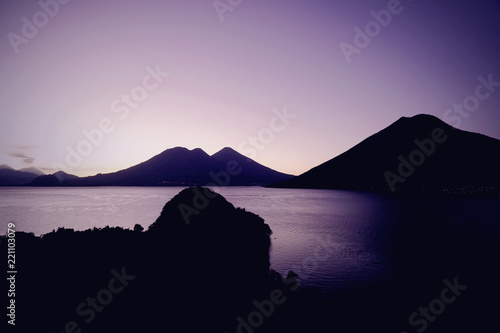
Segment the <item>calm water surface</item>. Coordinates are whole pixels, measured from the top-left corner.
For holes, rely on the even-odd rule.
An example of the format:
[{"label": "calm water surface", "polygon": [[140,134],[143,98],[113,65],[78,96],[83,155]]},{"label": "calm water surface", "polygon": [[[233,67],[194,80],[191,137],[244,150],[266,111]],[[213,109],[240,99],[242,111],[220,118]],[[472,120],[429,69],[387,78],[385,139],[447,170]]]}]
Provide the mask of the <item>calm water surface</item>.
[{"label": "calm water surface", "polygon": [[[302,284],[320,289],[324,295],[332,295],[337,291],[368,284],[390,278],[394,265],[390,246],[391,238],[401,226],[424,222],[439,223],[446,221],[466,225],[471,224],[487,233],[493,221],[500,222],[500,198],[480,199],[414,200],[389,198],[383,195],[359,192],[330,190],[274,189],[255,187],[225,187],[213,189],[234,205],[260,215],[272,228],[271,266],[285,275],[290,269],[298,273]],[[137,222],[146,228],[156,220],[165,204],[183,188],[175,187],[97,187],[93,188],[0,188],[0,232],[5,234],[7,222],[14,221],[18,229],[40,235],[61,227],[83,230],[94,227],[117,226],[132,229]]]}]

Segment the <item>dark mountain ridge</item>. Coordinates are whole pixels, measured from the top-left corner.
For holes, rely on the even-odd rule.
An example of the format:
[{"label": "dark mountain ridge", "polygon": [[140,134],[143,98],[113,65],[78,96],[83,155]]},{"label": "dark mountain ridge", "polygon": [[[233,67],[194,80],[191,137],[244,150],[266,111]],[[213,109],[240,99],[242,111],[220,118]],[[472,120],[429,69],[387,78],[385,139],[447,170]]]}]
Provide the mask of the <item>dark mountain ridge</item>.
[{"label": "dark mountain ridge", "polygon": [[211,156],[199,148],[191,150],[181,147],[176,147],[167,150],[142,163],[117,172],[75,179],[69,179],[62,182],[63,186],[180,186],[203,185],[209,184],[223,186],[246,185],[264,185],[288,179],[293,176],[284,174],[266,167],[242,155],[230,148],[225,148]]},{"label": "dark mountain ridge", "polygon": [[500,140],[454,128],[433,116],[421,114],[410,118],[403,117],[391,125],[366,139],[342,154],[298,176],[271,186],[286,188],[309,188],[371,190],[402,193],[407,192],[439,192],[446,191],[461,192],[471,188],[481,191],[500,186],[500,160],[496,157],[500,151]]},{"label": "dark mountain ridge", "polygon": [[57,178],[60,182],[70,179],[75,179],[79,178],[78,176],[70,174],[68,174],[62,171],[59,171],[53,174],[53,176]]},{"label": "dark mountain ridge", "polygon": [[39,176],[39,175],[33,173],[16,170],[5,165],[2,165],[2,168],[0,168],[0,186],[16,186],[23,185],[29,183]]},{"label": "dark mountain ridge", "polygon": [[17,170],[19,171],[32,173],[40,176],[45,175],[46,175],[45,173],[34,167],[26,167],[28,168],[24,168]]}]

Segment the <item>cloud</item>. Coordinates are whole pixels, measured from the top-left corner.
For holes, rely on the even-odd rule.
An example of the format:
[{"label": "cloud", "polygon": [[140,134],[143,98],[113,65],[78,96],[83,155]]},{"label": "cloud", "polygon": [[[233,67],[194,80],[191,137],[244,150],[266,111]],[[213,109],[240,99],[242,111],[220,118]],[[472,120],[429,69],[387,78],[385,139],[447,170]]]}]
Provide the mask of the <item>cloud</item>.
[{"label": "cloud", "polygon": [[1,147],[3,148],[15,150],[30,150],[42,148],[40,146],[32,145],[26,145],[10,146],[2,145]]},{"label": "cloud", "polygon": [[31,165],[34,161],[36,159],[23,153],[15,152],[12,153],[9,153],[9,156],[22,159],[22,162],[26,164],[30,164]]}]

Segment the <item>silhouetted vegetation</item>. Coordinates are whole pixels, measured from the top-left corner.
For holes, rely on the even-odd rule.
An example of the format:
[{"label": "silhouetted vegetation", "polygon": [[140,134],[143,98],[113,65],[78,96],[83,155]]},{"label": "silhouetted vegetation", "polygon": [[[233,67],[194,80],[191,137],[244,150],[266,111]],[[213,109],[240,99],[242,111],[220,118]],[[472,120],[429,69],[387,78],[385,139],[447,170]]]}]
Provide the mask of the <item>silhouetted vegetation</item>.
[{"label": "silhouetted vegetation", "polygon": [[[74,323],[81,332],[218,332],[222,333],[283,332],[402,332],[416,332],[421,326],[410,327],[408,317],[422,306],[428,307],[431,300],[441,297],[444,279],[452,281],[456,276],[460,284],[467,285],[467,290],[427,327],[425,332],[441,332],[484,331],[493,325],[498,308],[496,304],[500,293],[495,286],[500,274],[496,268],[500,251],[499,227],[495,224],[476,221],[478,225],[454,225],[446,219],[432,219],[420,224],[408,224],[403,221],[383,236],[380,245],[389,253],[395,254],[397,275],[381,283],[339,293],[331,303],[324,302],[318,292],[297,286],[297,275],[291,272],[285,277],[270,269],[269,256],[271,228],[259,216],[235,207],[221,196],[208,189],[197,187],[183,190],[165,205],[159,217],[146,231],[137,223],[132,230],[109,226],[79,231],[62,228],[39,237],[21,231],[16,234],[16,259],[19,273],[16,287],[17,329],[22,332],[63,332]],[[259,321],[259,316],[250,317],[258,309],[256,303],[260,304],[262,321],[257,327],[246,326],[249,320]],[[190,215],[183,214],[180,205],[190,206]],[[201,192],[209,201],[199,201]],[[3,251],[7,242],[1,237]]]},{"label": "silhouetted vegetation", "polygon": [[[235,332],[238,325],[237,316],[245,317],[252,308],[252,301],[267,299],[272,290],[278,288],[288,290],[290,284],[296,285],[295,279],[285,284],[277,273],[269,270],[269,251],[271,230],[259,216],[235,207],[220,196],[207,189],[191,188],[183,191],[166,204],[159,218],[145,232],[140,224],[129,230],[118,227],[93,228],[83,231],[61,228],[40,237],[21,232],[16,233],[18,274],[16,302],[17,306],[16,328],[28,332],[62,332],[68,322],[74,321],[83,332],[145,332],[150,331],[201,332]],[[297,327],[307,328],[310,322],[307,313],[313,315],[311,302],[316,299],[313,293],[297,292],[292,296],[302,301],[292,305],[292,301],[276,311],[277,315],[269,318],[258,331],[266,332],[268,327],[281,327],[286,331]],[[136,277],[104,307],[102,312],[95,311],[95,316],[88,324],[84,321],[91,318],[87,297],[96,297],[113,277],[112,269],[120,273],[123,268],[127,275]],[[195,191],[205,191],[214,196],[206,207],[193,217],[187,225],[179,211],[179,204],[192,205]],[[280,313],[286,311],[300,312],[302,316],[290,319]],[[85,306],[77,314],[77,308],[83,302]]]}]

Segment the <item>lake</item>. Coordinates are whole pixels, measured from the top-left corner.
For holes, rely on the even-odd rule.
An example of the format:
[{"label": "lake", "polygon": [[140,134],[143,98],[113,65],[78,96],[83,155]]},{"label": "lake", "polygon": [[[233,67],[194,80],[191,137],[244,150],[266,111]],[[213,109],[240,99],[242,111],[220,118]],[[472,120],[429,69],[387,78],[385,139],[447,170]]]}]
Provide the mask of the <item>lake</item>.
[{"label": "lake", "polygon": [[[215,187],[214,190],[222,195],[231,203],[261,216],[272,229],[271,267],[284,275],[291,269],[300,275],[300,284],[317,288],[327,297],[357,286],[375,284],[390,279],[395,270],[394,246],[397,236],[402,230],[411,230],[412,226],[421,223],[451,223],[462,228],[474,228],[479,236],[498,231],[497,223],[500,219],[500,198],[472,198],[425,200],[394,198],[379,194],[336,190],[277,189],[255,187]],[[179,187],[95,187],[91,188],[0,188],[0,232],[5,234],[8,222],[15,222],[17,230],[30,232],[41,235],[61,227],[83,230],[94,227],[117,226],[131,228],[140,223],[145,229],[157,219],[165,203],[183,189]]]}]

